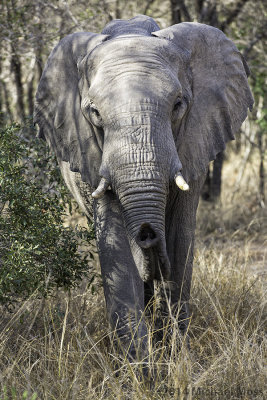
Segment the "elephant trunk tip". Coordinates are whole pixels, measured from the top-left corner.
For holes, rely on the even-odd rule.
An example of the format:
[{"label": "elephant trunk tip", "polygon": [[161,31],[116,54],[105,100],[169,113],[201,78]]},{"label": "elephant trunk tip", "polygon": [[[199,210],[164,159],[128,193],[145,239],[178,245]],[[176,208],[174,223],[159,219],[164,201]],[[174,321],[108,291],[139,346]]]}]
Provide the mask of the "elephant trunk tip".
[{"label": "elephant trunk tip", "polygon": [[158,244],[159,240],[159,237],[155,231],[151,226],[149,223],[143,223],[141,226],[136,238],[137,243],[140,247],[144,249],[148,249],[154,247]]}]

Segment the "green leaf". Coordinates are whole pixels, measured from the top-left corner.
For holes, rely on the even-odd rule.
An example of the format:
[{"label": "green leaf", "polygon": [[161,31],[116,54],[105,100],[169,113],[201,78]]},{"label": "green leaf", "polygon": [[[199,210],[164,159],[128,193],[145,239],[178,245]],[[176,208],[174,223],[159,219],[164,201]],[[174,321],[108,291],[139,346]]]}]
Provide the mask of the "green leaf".
[{"label": "green leaf", "polygon": [[64,227],[62,222],[66,208],[71,202],[70,197],[62,181],[55,159],[48,151],[47,147],[41,142],[31,137],[26,127],[21,128],[14,124],[0,131],[0,177],[1,181],[0,202],[8,205],[5,215],[0,214],[0,233],[1,241],[0,252],[1,266],[0,289],[0,303],[6,303],[11,304],[32,295],[39,296],[48,296],[57,288],[62,287],[68,290],[78,284],[84,276],[90,275],[87,262],[87,255],[78,251],[80,245],[86,244],[94,237],[92,229],[88,232],[78,228],[74,230]]}]

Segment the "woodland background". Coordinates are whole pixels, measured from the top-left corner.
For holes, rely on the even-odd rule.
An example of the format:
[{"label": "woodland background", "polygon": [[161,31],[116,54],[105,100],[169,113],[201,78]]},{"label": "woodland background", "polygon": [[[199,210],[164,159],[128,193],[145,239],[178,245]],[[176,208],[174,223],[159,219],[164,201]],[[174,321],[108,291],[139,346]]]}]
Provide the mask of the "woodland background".
[{"label": "woodland background", "polygon": [[[138,14],[146,14],[155,18],[161,28],[184,21],[195,21],[211,25],[220,29],[233,40],[248,62],[251,70],[250,84],[255,98],[255,104],[253,112],[250,116],[250,121],[254,123],[253,128],[246,131],[241,140],[247,141],[247,147],[257,147],[261,157],[259,190],[262,201],[264,202],[264,153],[266,149],[266,104],[267,100],[266,91],[266,44],[267,26],[266,3],[262,0],[162,0],[131,1],[121,0],[80,1],[2,0],[0,7],[0,117],[3,122],[22,121],[33,116],[34,95],[49,53],[57,42],[66,35],[78,31],[100,32],[107,22],[115,18],[130,18]],[[222,158],[220,155],[215,162],[214,185],[213,189],[212,175],[209,184],[209,196],[218,196],[220,192],[220,179]],[[250,148],[245,152],[250,154]]]},{"label": "woodland background", "polygon": [[[261,399],[265,398],[266,380],[266,249],[267,227],[266,198],[267,98],[267,6],[265,0],[148,0],[136,1],[116,0],[84,1],[2,0],[0,4],[0,275],[0,400],[19,399],[163,399]],[[174,328],[171,350],[167,350],[164,342],[156,348],[150,348],[150,368],[153,384],[137,381],[139,365],[131,365],[112,350],[112,337],[106,321],[103,295],[92,229],[80,213],[64,187],[54,158],[44,144],[35,138],[36,133],[32,120],[35,93],[48,55],[61,38],[70,33],[81,31],[100,32],[107,22],[115,18],[130,18],[138,14],[146,14],[154,18],[161,28],[185,21],[196,21],[217,27],[233,40],[248,62],[251,72],[249,80],[255,101],[253,110],[237,135],[237,140],[228,146],[225,154],[220,154],[210,168],[199,209],[191,306],[192,318],[190,327],[191,349],[189,353]],[[152,338],[153,325],[149,332]]]}]

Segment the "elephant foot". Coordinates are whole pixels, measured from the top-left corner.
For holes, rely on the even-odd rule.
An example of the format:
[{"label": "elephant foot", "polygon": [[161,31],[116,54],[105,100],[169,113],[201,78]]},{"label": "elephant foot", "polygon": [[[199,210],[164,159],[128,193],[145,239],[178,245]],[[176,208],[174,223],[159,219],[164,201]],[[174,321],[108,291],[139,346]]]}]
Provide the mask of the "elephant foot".
[{"label": "elephant foot", "polygon": [[147,363],[147,346],[148,348],[147,340],[147,336],[142,337],[138,337],[130,332],[129,334],[115,338],[115,346],[117,350],[123,357],[123,359],[128,361],[131,363]]},{"label": "elephant foot", "polygon": [[154,281],[153,290],[151,285],[146,287],[147,294],[152,296],[148,302],[146,307],[148,312],[148,316],[153,325],[153,344],[156,345],[158,344],[170,348],[174,345],[174,340],[176,347],[181,347],[185,345],[190,350],[190,344],[188,332],[190,317],[188,303],[186,302],[175,304],[171,302],[171,294],[164,282]]},{"label": "elephant foot", "polygon": [[113,337],[113,349],[112,353],[117,355],[114,366],[115,371],[117,371],[116,376],[119,377],[120,375],[125,376],[125,371],[127,372],[131,371],[131,374],[134,374],[138,382],[147,382],[150,378],[151,374],[149,364],[148,350],[147,335],[141,337],[137,337],[129,333],[123,336],[119,336],[120,332],[116,332]]},{"label": "elephant foot", "polygon": [[137,313],[130,312],[128,308],[122,305],[114,314],[111,323],[113,330],[114,334],[112,340],[113,345],[117,353],[123,357],[123,360],[127,360],[131,363],[140,363],[145,365],[147,363],[148,355],[148,342],[147,331],[146,326],[141,315],[139,319]]},{"label": "elephant foot", "polygon": [[168,353],[172,351],[170,350],[175,346],[178,350],[185,346],[190,351],[190,341],[189,336],[187,330],[183,326],[180,330],[179,324],[171,318],[165,317],[161,322],[156,325],[155,331],[153,335],[153,346],[158,347],[162,347],[166,348]]}]

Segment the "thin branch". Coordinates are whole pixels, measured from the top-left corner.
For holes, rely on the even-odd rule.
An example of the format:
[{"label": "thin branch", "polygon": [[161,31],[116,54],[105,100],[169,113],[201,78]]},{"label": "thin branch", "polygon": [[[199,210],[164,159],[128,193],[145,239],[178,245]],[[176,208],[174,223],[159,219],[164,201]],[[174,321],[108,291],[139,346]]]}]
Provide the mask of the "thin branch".
[{"label": "thin branch", "polygon": [[66,12],[67,14],[74,23],[76,27],[80,26],[79,22],[78,21],[73,15],[70,10],[69,7],[68,3],[65,0],[63,3],[65,7]]},{"label": "thin branch", "polygon": [[225,21],[221,23],[220,29],[223,31],[235,20],[242,10],[245,5],[249,0],[241,0],[237,2],[236,6],[228,16]]},{"label": "thin branch", "polygon": [[248,54],[252,51],[253,48],[258,42],[267,37],[267,32],[266,34],[267,28],[267,23],[260,28],[260,32],[250,41],[248,45],[243,51],[243,55],[245,58],[246,59],[248,58]]},{"label": "thin branch", "polygon": [[200,18],[200,16],[203,8],[203,4],[205,0],[196,0],[195,3],[196,10]]},{"label": "thin branch", "polygon": [[58,7],[56,6],[51,3],[48,3],[44,1],[39,0],[41,1],[37,2],[44,7],[47,7],[52,9],[54,11],[59,12],[63,11]]},{"label": "thin branch", "polygon": [[171,0],[171,7],[172,19],[172,23],[175,24],[181,22],[182,22],[182,15],[184,16],[184,20],[187,21],[191,21],[191,17],[187,8],[185,5],[184,0]]},{"label": "thin branch", "polygon": [[143,10],[142,14],[145,14],[146,15],[150,7],[155,1],[156,0],[147,0],[145,7]]},{"label": "thin branch", "polygon": [[111,15],[109,7],[105,0],[102,0],[101,2],[103,6],[103,10],[106,14],[108,18],[109,21],[112,21],[113,20],[113,16]]},{"label": "thin branch", "polygon": [[179,1],[181,9],[183,13],[186,20],[186,21],[190,21],[192,20],[188,10],[186,6],[185,5],[184,0],[180,0],[182,1]]},{"label": "thin branch", "polygon": [[217,8],[217,4],[215,3],[214,5],[209,3],[207,7],[203,7],[203,9],[201,17],[201,22],[207,23],[213,26],[218,27],[218,23]]},{"label": "thin branch", "polygon": [[115,5],[116,3],[115,12],[115,17],[116,19],[120,19],[121,17],[121,13],[120,2],[121,1],[117,0],[116,1]]},{"label": "thin branch", "polygon": [[[235,182],[234,188],[232,194],[232,202],[236,194],[239,189],[242,178],[243,178],[246,166],[251,153],[254,142],[254,140],[256,136],[256,129],[250,129],[250,126],[247,126],[247,130],[248,128],[250,132],[251,131],[250,139],[248,142],[248,146],[246,146],[246,149],[245,149],[243,158],[240,163],[239,168],[239,172]],[[246,126],[243,128],[246,129]],[[249,136],[248,134],[245,136]]]},{"label": "thin branch", "polygon": [[247,139],[249,143],[254,147],[258,147],[258,144],[251,140],[250,136],[244,131],[246,130],[241,130],[241,134],[246,138],[246,141]]}]

